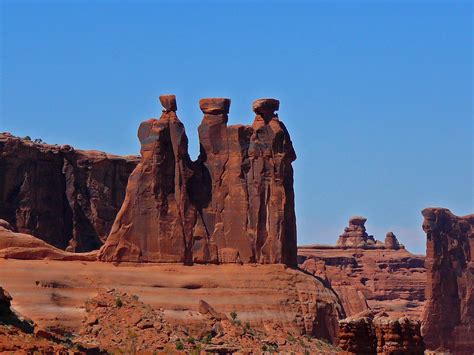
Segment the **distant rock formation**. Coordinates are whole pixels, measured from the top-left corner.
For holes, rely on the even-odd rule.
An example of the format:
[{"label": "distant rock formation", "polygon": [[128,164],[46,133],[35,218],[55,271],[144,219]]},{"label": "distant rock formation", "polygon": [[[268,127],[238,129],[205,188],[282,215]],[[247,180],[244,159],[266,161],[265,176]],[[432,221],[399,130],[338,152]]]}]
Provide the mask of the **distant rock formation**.
[{"label": "distant rock formation", "polygon": [[366,232],[365,223],[367,220],[367,218],[359,216],[354,216],[349,219],[349,226],[344,229],[344,234],[340,235],[336,245],[339,247],[358,248],[362,248],[368,246],[374,246],[376,243],[374,238],[371,234],[370,237]]},{"label": "distant rock formation", "polygon": [[421,313],[425,296],[426,271],[424,267],[424,256],[411,254],[406,249],[343,249],[335,247],[313,245],[315,246],[302,246],[298,248],[298,259],[300,268],[326,281],[338,294],[345,311],[348,317],[370,308],[379,311],[385,311],[391,315],[400,316],[404,314],[419,316]]},{"label": "distant rock formation", "polygon": [[123,200],[128,177],[138,161],[136,157],[122,157],[95,151],[76,150],[67,145],[58,146],[32,142],[28,139],[22,139],[7,133],[0,133],[0,218],[6,220],[18,232],[33,235],[58,248],[78,252],[85,252],[99,248],[108,235],[114,220]]},{"label": "distant rock formation", "polygon": [[397,317],[389,317],[383,314],[374,315],[371,311],[366,311],[339,321],[339,346],[345,353],[360,354],[404,354],[423,355],[425,348],[420,330],[420,321],[416,319],[407,317],[395,318]]},{"label": "distant rock formation", "polygon": [[426,302],[423,314],[423,324],[422,331],[428,349],[433,350],[448,351],[458,354],[472,354],[474,346],[474,214],[461,217],[455,216],[450,210],[443,208],[427,208],[422,211],[424,217],[423,228],[427,236],[427,250],[426,265],[427,269]]},{"label": "distant rock formation", "polygon": [[426,278],[426,271],[424,265],[424,256],[414,255],[407,251],[392,232],[388,232],[383,243],[368,235],[365,228],[366,217],[352,217],[349,221],[349,225],[338,239],[337,245],[310,245],[298,247],[298,265],[304,270],[320,278],[333,288],[338,294],[347,315],[351,316],[368,309],[373,309],[377,311],[385,311],[392,315],[400,316],[404,314],[419,316],[423,307]]},{"label": "distant rock formation", "polygon": [[230,99],[221,98],[201,99],[200,106],[204,116],[198,131],[201,148],[200,156],[195,163],[189,159],[185,130],[175,113],[177,107],[175,97],[168,95],[159,97],[164,109],[160,120],[152,119],[141,124],[138,135],[142,146],[140,163],[130,177],[125,200],[106,243],[100,253],[101,260],[110,261],[210,263],[283,263],[296,266],[296,227],[294,207],[293,172],[291,164],[296,158],[288,132],[275,112],[280,107],[277,99],[262,99],[254,102],[253,107],[256,116],[252,126],[227,126]]},{"label": "distant rock formation", "polygon": [[384,244],[386,249],[394,249],[392,250],[404,249],[404,245],[400,244],[397,238],[393,232],[388,232],[386,235]]}]

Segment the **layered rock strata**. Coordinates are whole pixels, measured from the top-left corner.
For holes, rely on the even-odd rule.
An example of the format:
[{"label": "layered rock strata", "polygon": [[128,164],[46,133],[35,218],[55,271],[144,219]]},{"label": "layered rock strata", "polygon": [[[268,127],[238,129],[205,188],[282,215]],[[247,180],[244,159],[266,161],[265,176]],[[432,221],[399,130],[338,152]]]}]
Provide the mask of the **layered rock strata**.
[{"label": "layered rock strata", "polygon": [[99,248],[107,236],[123,200],[128,177],[138,161],[136,157],[122,157],[95,151],[76,150],[67,145],[59,146],[33,142],[28,139],[22,139],[7,133],[0,133],[0,218],[9,222],[17,232],[33,235],[58,248],[79,252],[89,251]]},{"label": "layered rock strata", "polygon": [[427,299],[423,313],[423,333],[428,349],[433,350],[448,351],[458,354],[471,354],[474,349],[474,249],[474,213],[460,218],[447,209],[441,208],[428,208],[421,211],[424,217],[423,228],[427,236],[427,253],[426,262],[427,272],[426,295]]},{"label": "layered rock strata", "polygon": [[344,246],[317,245],[299,246],[298,251],[298,263],[301,268],[322,279],[338,293],[347,315],[350,316],[370,308],[378,311],[383,310],[392,315],[400,316],[404,314],[419,316],[425,299],[424,292],[426,280],[426,271],[424,267],[424,257],[412,254],[403,247],[392,232],[387,233],[385,243],[365,244],[364,240],[368,240],[364,225],[366,219],[362,217],[355,217],[350,220],[351,231],[347,227],[345,233],[338,239],[355,238],[359,241],[350,244],[354,247]]},{"label": "layered rock strata", "polygon": [[115,222],[110,235],[100,254],[101,261],[116,261],[211,263],[283,263],[296,266],[296,225],[295,221],[292,162],[296,157],[288,132],[275,112],[279,107],[279,100],[265,99],[255,101],[252,107],[257,116],[251,126],[237,125],[227,126],[230,99],[218,98],[202,99],[199,104],[204,116],[198,130],[201,150],[198,160],[193,163],[189,158],[187,150],[187,140],[183,125],[176,116],[177,105],[174,96],[161,96],[160,100],[165,108],[160,120],[152,119],[142,123],[138,135],[142,146],[140,163],[131,175],[124,204]]}]

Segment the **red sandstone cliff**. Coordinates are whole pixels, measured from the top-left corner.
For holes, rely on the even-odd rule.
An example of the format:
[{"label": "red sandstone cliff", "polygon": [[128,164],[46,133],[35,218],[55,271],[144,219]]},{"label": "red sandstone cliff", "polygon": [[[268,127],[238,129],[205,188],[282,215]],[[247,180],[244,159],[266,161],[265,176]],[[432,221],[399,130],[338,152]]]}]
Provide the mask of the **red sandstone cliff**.
[{"label": "red sandstone cliff", "polygon": [[177,108],[174,96],[160,96],[164,110],[159,120],[153,119],[141,123],[138,134],[141,144],[142,160],[130,177],[125,200],[106,243],[100,253],[101,260],[110,261],[212,263],[283,263],[296,266],[296,229],[294,203],[292,162],[296,157],[288,132],[275,112],[279,106],[279,101],[272,99],[257,100],[253,106],[256,116],[252,126],[227,126],[230,100],[217,98],[200,100],[200,107],[204,114],[199,130],[201,153],[196,163],[190,161],[187,149],[187,139],[184,129],[175,112]]},{"label": "red sandstone cliff", "polygon": [[60,249],[81,252],[93,250],[99,248],[107,236],[117,213],[122,203],[128,177],[138,161],[136,157],[121,157],[96,151],[75,150],[69,146],[57,146],[34,142],[16,137],[6,133],[0,133],[0,218],[6,220],[19,232],[33,235]]},{"label": "red sandstone cliff", "polygon": [[427,269],[426,302],[423,314],[423,325],[422,330],[428,350],[448,350],[457,354],[473,354],[474,348],[474,214],[462,217],[455,216],[448,209],[440,208],[428,208],[421,211],[424,217],[423,228],[427,235],[427,252],[426,263]]}]

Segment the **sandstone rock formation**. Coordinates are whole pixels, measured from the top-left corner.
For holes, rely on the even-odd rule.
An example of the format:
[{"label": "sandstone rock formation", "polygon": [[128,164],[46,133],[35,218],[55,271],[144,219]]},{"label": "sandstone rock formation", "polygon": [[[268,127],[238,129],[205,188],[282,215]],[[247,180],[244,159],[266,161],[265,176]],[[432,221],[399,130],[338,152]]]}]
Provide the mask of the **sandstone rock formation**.
[{"label": "sandstone rock formation", "polygon": [[0,218],[9,222],[17,232],[33,235],[60,249],[79,252],[94,250],[101,246],[108,234],[123,199],[128,176],[137,163],[137,157],[121,157],[96,151],[87,151],[75,150],[69,146],[57,146],[38,143],[16,137],[6,133],[0,133]]},{"label": "sandstone rock formation", "polygon": [[397,238],[393,232],[388,232],[386,235],[384,243],[384,245],[386,249],[390,249],[397,250],[405,247],[401,244],[400,244]]},{"label": "sandstone rock formation", "polygon": [[354,216],[349,219],[349,226],[344,229],[344,234],[340,235],[336,245],[339,247],[358,248],[362,248],[368,246],[374,246],[376,242],[373,236],[369,236],[366,232],[365,223],[368,220],[364,217],[358,216]]},{"label": "sandstone rock formation", "polygon": [[190,262],[190,251],[192,239],[192,232],[195,221],[195,209],[190,204],[187,187],[192,176],[192,164],[187,151],[187,138],[182,124],[175,113],[176,103],[174,96],[161,96],[160,100],[165,108],[159,120],[151,119],[141,123],[137,134],[141,144],[141,160],[131,175],[127,187],[125,200],[113,226],[108,239],[100,253],[100,258],[105,261],[154,262]]},{"label": "sandstone rock formation", "polygon": [[428,350],[447,350],[457,354],[472,354],[474,346],[474,214],[461,217],[456,216],[447,209],[441,208],[428,208],[421,211],[424,217],[423,228],[427,236],[427,250],[426,265],[427,269],[426,302],[423,314],[423,326],[422,330]]},{"label": "sandstone rock formation", "polygon": [[371,311],[366,311],[340,321],[339,324],[339,347],[347,353],[360,354],[380,354],[387,355],[404,354],[423,355],[425,348],[420,329],[420,321],[416,319],[405,317],[398,318],[394,317],[389,317],[383,314],[375,315]]},{"label": "sandstone rock formation", "polygon": [[350,316],[371,308],[378,311],[383,310],[392,315],[400,316],[404,314],[419,315],[423,306],[426,275],[423,256],[414,255],[405,250],[392,232],[388,232],[384,243],[377,241],[366,233],[364,225],[366,218],[362,217],[354,217],[350,219],[349,226],[339,238],[337,246],[323,245],[317,245],[299,246],[298,251],[298,261],[300,268],[318,277],[332,287],[338,294],[347,315]]},{"label": "sandstone rock formation", "polygon": [[110,235],[100,254],[101,261],[173,262],[198,263],[283,263],[296,266],[296,225],[295,221],[292,162],[296,157],[288,132],[275,112],[279,106],[278,100],[270,99],[257,100],[253,106],[256,116],[252,126],[227,126],[230,99],[220,98],[202,99],[199,104],[204,116],[199,129],[201,152],[197,162],[189,160],[185,130],[175,113],[177,106],[174,96],[161,96],[160,100],[165,108],[160,120],[152,119],[141,124],[138,135],[142,146],[140,163],[130,177],[125,201],[113,227]]},{"label": "sandstone rock formation", "polygon": [[27,234],[21,233],[16,233],[6,228],[0,226],[0,258],[11,259],[16,259],[33,260],[38,259],[61,260],[74,260],[93,261],[97,260],[97,251],[82,253],[71,253],[54,247],[39,239]]}]

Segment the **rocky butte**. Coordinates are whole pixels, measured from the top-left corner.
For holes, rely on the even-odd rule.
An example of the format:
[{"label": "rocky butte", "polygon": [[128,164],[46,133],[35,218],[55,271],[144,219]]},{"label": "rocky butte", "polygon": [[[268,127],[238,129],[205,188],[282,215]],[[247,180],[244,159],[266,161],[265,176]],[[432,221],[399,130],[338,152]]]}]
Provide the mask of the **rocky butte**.
[{"label": "rocky butte", "polygon": [[289,134],[275,112],[279,107],[279,101],[274,99],[262,99],[254,102],[253,109],[256,115],[252,125],[227,125],[230,100],[223,98],[202,99],[199,104],[204,116],[199,128],[200,155],[194,163],[188,156],[188,142],[184,127],[176,115],[177,105],[174,95],[159,96],[164,109],[160,119],[151,119],[141,123],[137,134],[141,144],[141,160],[131,175],[127,187],[125,199],[106,242],[100,252],[99,258],[104,261],[210,263],[281,263],[296,266],[296,225],[295,221],[292,162],[296,157]]},{"label": "rocky butte", "polygon": [[422,329],[427,348],[431,350],[448,351],[457,354],[472,354],[474,346],[474,214],[461,217],[455,216],[450,210],[443,208],[427,208],[422,211],[424,219],[423,228],[427,236],[427,248],[426,265],[427,269],[426,302],[422,319],[423,324]]}]

